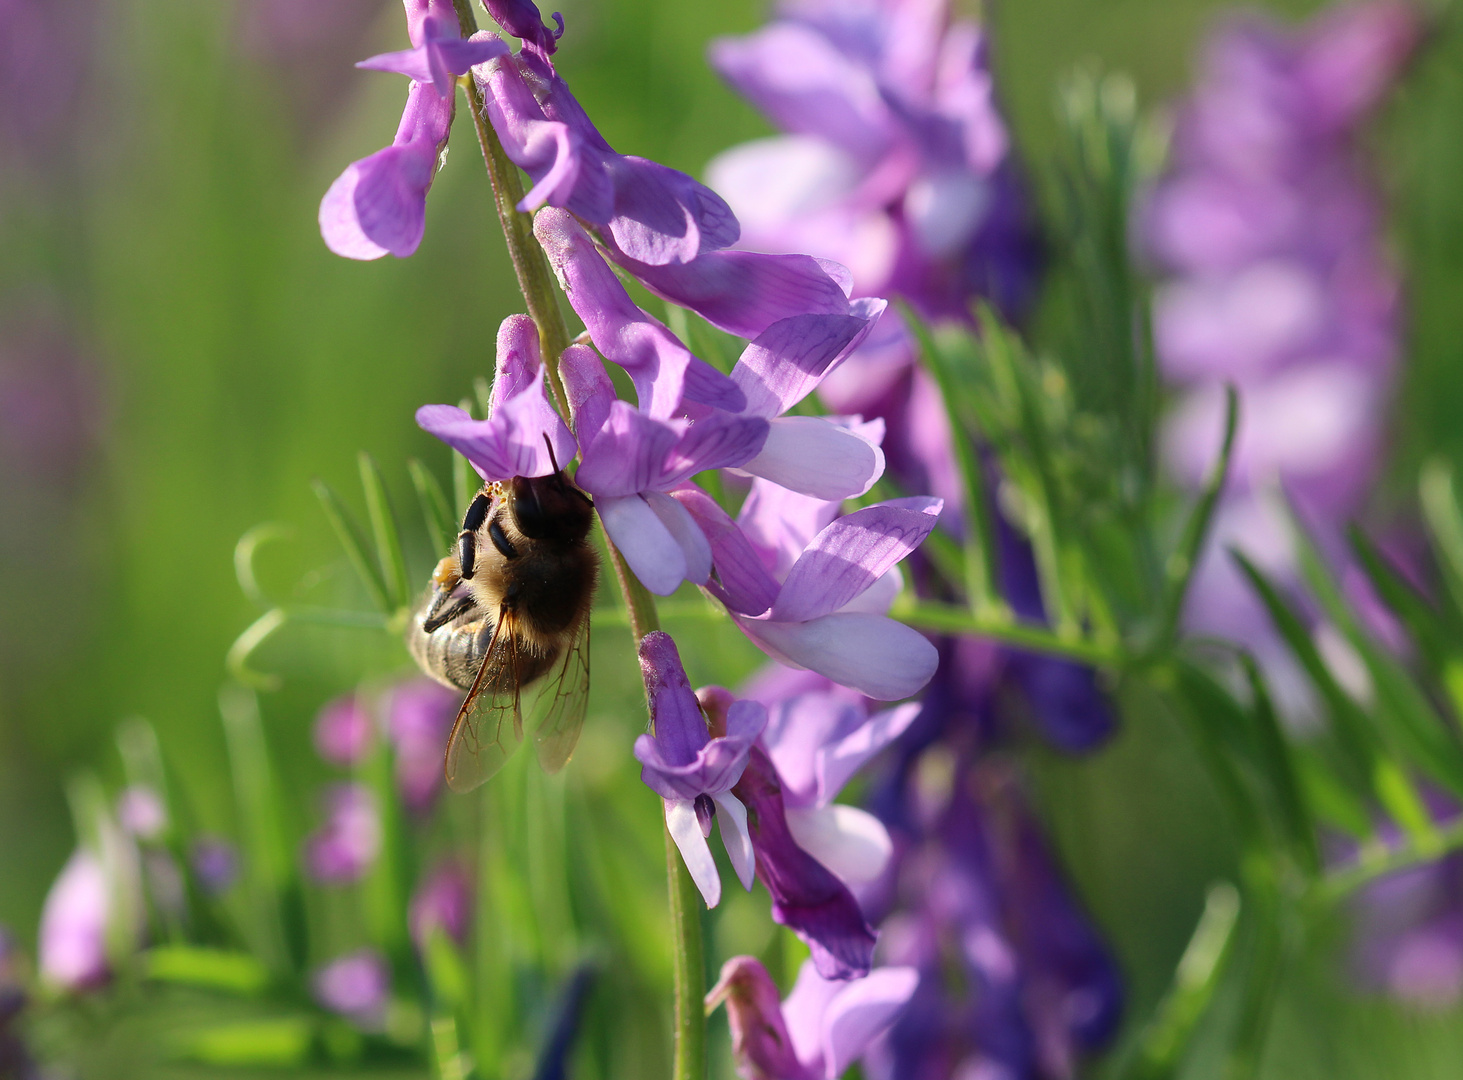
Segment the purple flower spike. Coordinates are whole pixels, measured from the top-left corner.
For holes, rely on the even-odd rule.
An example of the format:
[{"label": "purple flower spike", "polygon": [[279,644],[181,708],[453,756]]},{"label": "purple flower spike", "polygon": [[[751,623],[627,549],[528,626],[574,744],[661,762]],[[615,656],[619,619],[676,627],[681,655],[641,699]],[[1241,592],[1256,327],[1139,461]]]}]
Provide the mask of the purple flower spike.
[{"label": "purple flower spike", "polygon": [[361,763],[370,752],[374,741],[375,727],[371,714],[356,695],[347,695],[329,702],[321,711],[316,720],[313,732],[314,743],[321,758],[332,765],[348,768]]},{"label": "purple flower spike", "polygon": [[435,175],[440,152],[447,139],[453,114],[453,98],[441,99],[429,85],[413,82],[394,144],[349,166],[328,190],[320,205],[319,223],[326,245],[339,256],[361,260],[373,260],[390,253],[400,258],[414,254],[424,234],[426,196]]},{"label": "purple flower spike", "polygon": [[558,39],[564,33],[564,20],[557,11],[553,16],[558,30],[552,30],[544,24],[539,8],[530,0],[484,0],[489,14],[499,26],[523,41],[525,47],[533,49],[545,60],[556,51]]},{"label": "purple flower spike", "polygon": [[733,381],[691,353],[667,328],[636,306],[586,233],[568,212],[550,208],[535,216],[534,229],[575,312],[579,315],[600,353],[630,373],[642,410],[654,418],[669,418],[681,409],[683,397],[716,408],[740,413],[746,406],[746,398]]},{"label": "purple flower spike", "polygon": [[503,56],[473,70],[483,92],[489,118],[511,160],[531,176],[533,186],[518,206],[527,213],[545,205],[567,209],[580,219],[601,229],[607,242],[627,258],[651,266],[691,263],[700,255],[734,244],[741,229],[721,197],[685,174],[644,159],[616,154],[548,63],[528,50],[516,57]]},{"label": "purple flower spike", "polygon": [[577,449],[573,436],[546,396],[536,326],[527,315],[514,315],[504,319],[497,338],[497,369],[488,419],[478,421],[456,406],[428,405],[417,410],[416,419],[421,427],[463,454],[486,481],[506,480],[516,476],[536,477],[549,475],[573,459]]},{"label": "purple flower spike", "polygon": [[508,53],[509,49],[501,40],[492,35],[475,35],[469,40],[461,39],[458,22],[449,5],[436,4],[447,8],[446,16],[439,14],[430,15],[421,21],[420,43],[410,50],[381,54],[357,63],[358,68],[386,71],[406,75],[417,83],[431,86],[440,99],[449,100],[453,94],[456,77],[467,74],[473,66]]},{"label": "purple flower spike", "polygon": [[109,885],[101,858],[87,850],[78,849],[67,862],[47,895],[42,913],[39,934],[38,965],[43,979],[66,990],[74,992],[95,988],[106,981],[110,974],[106,943],[110,906]]},{"label": "purple flower spike", "polygon": [[409,911],[409,924],[412,938],[419,950],[424,950],[432,933],[441,932],[461,946],[465,941],[471,915],[472,889],[469,876],[457,863],[449,862],[440,866],[427,877],[412,898]]},{"label": "purple flower spike", "polygon": [[788,827],[778,775],[766,753],[754,746],[734,793],[746,807],[757,875],[771,893],[773,920],[794,930],[809,946],[818,972],[827,979],[861,979],[870,969],[876,937],[845,884],[797,843]]},{"label": "purple flower spike", "polygon": [[753,744],[767,722],[766,708],[754,702],[736,701],[724,710],[724,733],[712,738],[696,695],[691,690],[672,638],[659,630],[645,636],[640,645],[641,665],[650,705],[653,733],[639,736],[633,752],[642,765],[641,780],[664,799],[667,826],[709,909],[720,903],[721,883],[706,840],[710,830],[708,802],[720,811],[722,839],[740,881],[749,890],[753,879],[754,863],[745,807],[730,790],[741,777]]},{"label": "purple flower spike", "polygon": [[[790,666],[808,668],[877,700],[898,700],[918,692],[929,681],[939,661],[936,649],[921,634],[884,616],[900,585],[895,564],[921,543],[933,527],[943,504],[939,499],[907,498],[871,506],[825,526],[790,567],[770,612],[758,618],[737,617],[738,624],[770,657]],[[781,523],[757,519],[777,510],[779,500],[764,499],[743,515],[744,527],[755,545],[759,536],[778,537]]]},{"label": "purple flower spike", "polygon": [[312,991],[317,1002],[323,1007],[349,1019],[365,1030],[379,1030],[383,1027],[390,990],[390,973],[385,958],[373,949],[364,948],[340,957],[319,969],[312,978]]},{"label": "purple flower spike", "polygon": [[307,869],[314,880],[321,883],[338,884],[354,882],[364,876],[379,854],[382,840],[379,812],[372,792],[361,784],[347,783],[328,787],[324,800],[326,819],[324,826],[306,839],[305,852]]}]

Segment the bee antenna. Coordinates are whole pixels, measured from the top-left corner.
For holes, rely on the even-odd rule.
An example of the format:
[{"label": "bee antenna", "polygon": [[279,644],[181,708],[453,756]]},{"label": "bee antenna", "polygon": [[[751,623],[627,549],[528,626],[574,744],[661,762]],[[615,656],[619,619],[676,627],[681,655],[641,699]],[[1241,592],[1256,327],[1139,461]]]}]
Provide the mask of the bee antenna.
[{"label": "bee antenna", "polygon": [[553,445],[548,432],[544,432],[543,436],[555,473],[562,471],[557,461]]}]

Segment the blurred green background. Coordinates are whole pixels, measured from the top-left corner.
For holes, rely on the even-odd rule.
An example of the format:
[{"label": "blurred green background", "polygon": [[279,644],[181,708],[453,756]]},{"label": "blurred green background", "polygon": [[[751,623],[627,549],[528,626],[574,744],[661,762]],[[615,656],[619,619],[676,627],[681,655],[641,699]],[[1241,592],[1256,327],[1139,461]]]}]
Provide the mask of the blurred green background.
[{"label": "blurred green background", "polygon": [[[367,450],[384,468],[404,520],[417,529],[404,462],[419,455],[445,479],[447,455],[414,427],[412,412],[422,402],[459,400],[491,368],[494,330],[519,305],[476,150],[462,115],[429,204],[426,238],[415,258],[354,264],[326,252],[314,221],[320,196],[346,163],[381,146],[395,129],[401,81],[351,68],[353,60],[400,45],[400,8],[382,0],[90,0],[74,3],[75,59],[47,73],[70,88],[51,120],[45,161],[0,158],[0,379],[0,390],[39,387],[59,400],[48,437],[0,441],[0,923],[31,935],[45,891],[73,845],[62,785],[80,765],[119,775],[111,731],[134,714],[153,721],[200,823],[231,832],[217,700],[227,647],[257,614],[236,586],[231,556],[238,537],[260,521],[289,522],[296,536],[262,560],[270,586],[282,595],[315,570],[314,595],[351,595],[347,575],[309,485],[317,475],[356,499],[356,451]],[[1069,761],[1028,750],[1034,787],[1082,894],[1119,954],[1140,1016],[1162,990],[1202,903],[1204,887],[1231,869],[1223,819],[1180,729],[1147,701],[1126,701],[1123,734],[1093,760]],[[1438,451],[1463,464],[1463,331],[1457,301],[1463,279],[1463,36],[1450,21],[1374,129],[1376,167],[1391,200],[1394,243],[1408,275],[1411,341],[1398,402],[1392,483],[1377,496],[1380,513],[1405,513],[1418,461]],[[702,58],[711,36],[750,30],[766,16],[763,3],[567,0],[559,68],[614,146],[697,174],[716,151],[768,128],[714,78]],[[989,10],[1000,91],[1029,172],[1042,181],[1052,166],[1057,81],[1079,65],[1130,72],[1148,109],[1182,91],[1204,29],[1222,5],[1194,0],[1021,0]],[[1286,987],[1266,1066],[1273,1077],[1456,1077],[1463,1068],[1463,1014],[1420,1015],[1349,995],[1321,941],[1312,964]],[[317,707],[367,673],[409,663],[403,650],[367,631],[291,632],[257,659],[287,680],[262,706],[300,834],[313,825],[314,789],[326,773],[310,749],[309,726]],[[641,727],[628,634],[610,627],[599,634],[591,735],[572,766],[570,784],[598,782]],[[694,681],[734,681],[756,661],[739,635],[675,626]],[[15,434],[36,417],[19,397],[0,416]],[[431,565],[418,529],[414,568]],[[1272,5],[1297,18],[1318,4]],[[658,865],[646,885],[659,898]]]}]

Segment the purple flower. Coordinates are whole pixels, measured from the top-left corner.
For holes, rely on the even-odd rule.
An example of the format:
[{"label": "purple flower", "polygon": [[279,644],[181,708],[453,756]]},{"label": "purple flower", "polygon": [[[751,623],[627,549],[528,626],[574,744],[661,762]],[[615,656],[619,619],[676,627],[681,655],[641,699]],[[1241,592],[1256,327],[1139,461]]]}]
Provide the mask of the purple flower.
[{"label": "purple flower", "polygon": [[446,688],[427,677],[402,682],[388,691],[386,711],[388,735],[394,746],[397,786],[408,809],[419,815],[427,813],[443,781],[443,760],[447,741],[461,698],[459,690]]},{"label": "purple flower", "polygon": [[201,887],[208,895],[218,896],[227,891],[238,878],[238,851],[234,845],[222,839],[201,836],[191,844],[189,863]]},{"label": "purple flower", "polygon": [[348,166],[323,197],[319,213],[320,230],[328,247],[339,256],[363,260],[377,259],[389,253],[401,258],[414,254],[424,234],[426,196],[439,165],[439,157],[449,135],[455,103],[450,76],[465,73],[469,66],[507,48],[498,40],[461,42],[451,0],[405,0],[409,33],[414,48],[409,52],[380,56],[364,62],[363,66],[403,72],[413,77],[402,119],[392,145]]},{"label": "purple flower", "polygon": [[390,992],[390,972],[385,958],[373,949],[363,948],[333,960],[316,971],[311,980],[313,996],[321,1006],[349,1019],[364,1030],[378,1030],[383,1026]]},{"label": "purple flower", "polygon": [[525,48],[535,51],[545,62],[556,51],[558,38],[564,33],[564,23],[562,17],[556,12],[553,17],[557,25],[557,31],[551,30],[543,23],[540,11],[531,0],[485,0],[485,6],[491,16],[501,27],[522,40]]},{"label": "purple flower", "polygon": [[[868,507],[833,521],[809,538],[783,576],[769,611],[751,616],[731,610],[738,624],[771,658],[794,667],[805,667],[878,700],[895,700],[916,694],[932,677],[938,659],[934,647],[920,634],[884,615],[900,587],[895,565],[917,547],[933,528],[943,503],[934,498],[904,498]],[[789,548],[803,539],[788,527],[806,526],[808,500],[763,488],[756,502],[745,505],[740,524],[755,546],[759,537],[775,551],[790,536]],[[713,547],[713,560],[745,571],[745,552],[726,542]],[[770,557],[764,556],[768,570],[781,569]],[[792,516],[781,513],[784,506],[792,509]]]},{"label": "purple flower", "polygon": [[715,907],[721,898],[720,878],[707,843],[713,816],[720,819],[722,842],[744,887],[751,889],[754,867],[745,806],[730,791],[743,774],[751,748],[767,721],[766,708],[754,702],[736,701],[713,715],[719,733],[712,738],[700,704],[690,687],[672,638],[659,631],[647,634],[639,646],[642,672],[650,705],[652,733],[639,736],[633,750],[642,767],[641,780],[664,800],[666,825],[708,907]]},{"label": "purple flower", "polygon": [[447,861],[434,869],[419,886],[410,903],[409,924],[412,938],[419,950],[425,950],[432,933],[441,933],[460,945],[465,941],[471,917],[472,889],[470,878],[459,864]]},{"label": "purple flower", "polygon": [[125,789],[118,797],[116,813],[118,822],[124,830],[139,840],[149,841],[158,839],[169,825],[167,809],[159,793],[153,788],[142,785],[133,785]]},{"label": "purple flower", "polygon": [[325,884],[353,883],[363,877],[378,856],[382,841],[380,816],[374,796],[365,786],[353,782],[328,786],[322,799],[326,821],[321,828],[305,840],[305,865],[313,880]]},{"label": "purple flower", "polygon": [[717,983],[706,996],[708,1008],[725,1003],[740,1075],[750,1080],[836,1080],[885,1031],[906,1006],[919,980],[913,968],[887,967],[876,969],[863,979],[851,983],[825,980],[810,963],[804,963],[791,994],[779,1004],[777,988],[759,960],[741,955],[724,963]]},{"label": "purple flower", "polygon": [[596,508],[606,531],[643,584],[658,595],[669,595],[685,580],[706,584],[712,567],[710,543],[690,513],[670,493],[700,471],[743,463],[755,455],[767,437],[767,421],[709,409],[694,421],[688,418],[656,419],[615,398],[613,387],[593,350],[575,345],[564,353],[561,370],[584,455],[575,482],[596,497]]},{"label": "purple flower", "polygon": [[776,770],[781,785],[785,819],[794,841],[851,887],[870,883],[882,875],[892,854],[892,843],[884,824],[872,814],[853,806],[833,802],[849,778],[863,765],[901,735],[918,715],[922,706],[913,702],[870,716],[860,697],[831,691],[805,693],[773,704],[761,742]]},{"label": "purple flower", "polygon": [[876,936],[844,882],[798,844],[787,823],[780,779],[766,751],[754,746],[733,794],[745,805],[757,876],[771,893],[773,920],[794,930],[808,945],[819,974],[828,979],[858,979],[869,973]]},{"label": "purple flower", "polygon": [[947,5],[891,2],[859,4],[784,3],[779,20],[744,38],[718,40],[711,49],[712,63],[727,80],[787,134],[748,143],[723,153],[708,169],[712,184],[726,196],[743,222],[743,245],[768,250],[809,252],[850,266],[858,295],[905,295],[928,316],[967,317],[971,296],[984,294],[1006,308],[1021,306],[1032,292],[1037,254],[1002,120],[996,110],[983,33],[967,21],[949,22]]},{"label": "purple flower", "polygon": [[110,975],[107,945],[107,930],[111,912],[111,887],[102,859],[86,849],[78,849],[72,855],[47,894],[41,917],[38,956],[39,971],[44,980],[71,992],[92,989],[104,983]]},{"label": "purple flower", "polygon": [[425,405],[416,412],[418,425],[464,455],[483,478],[490,481],[506,480],[517,476],[536,477],[549,475],[572,460],[577,449],[572,435],[547,398],[535,324],[527,315],[513,315],[502,321],[497,338],[497,364],[488,418],[477,421],[460,408],[446,405]]},{"label": "purple flower", "polygon": [[594,126],[562,80],[535,50],[526,48],[517,55],[501,55],[473,69],[491,122],[510,159],[528,174],[534,183],[519,205],[519,210],[532,211],[544,205],[566,209],[579,219],[602,229],[608,242],[631,259],[654,266],[692,262],[702,251],[713,251],[735,242],[740,231],[735,218],[718,195],[684,174],[644,159],[617,154]]},{"label": "purple flower", "polygon": [[375,724],[369,711],[359,697],[352,694],[330,701],[318,714],[313,731],[314,744],[321,758],[331,764],[346,768],[359,764],[371,751],[375,737]]}]

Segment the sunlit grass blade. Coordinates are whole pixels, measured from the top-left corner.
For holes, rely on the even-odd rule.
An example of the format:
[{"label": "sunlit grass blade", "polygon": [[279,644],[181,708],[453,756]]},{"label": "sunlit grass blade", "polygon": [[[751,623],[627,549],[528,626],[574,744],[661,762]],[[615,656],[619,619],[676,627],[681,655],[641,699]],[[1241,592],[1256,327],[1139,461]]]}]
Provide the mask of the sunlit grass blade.
[{"label": "sunlit grass blade", "polygon": [[1229,882],[1217,882],[1208,889],[1203,910],[1175,971],[1172,983],[1141,1035],[1136,1050],[1125,1056],[1133,1062],[1131,1069],[1122,1070],[1120,1074],[1132,1080],[1161,1080],[1177,1073],[1199,1023],[1208,1010],[1234,948],[1235,935],[1241,904],[1239,892]]},{"label": "sunlit grass blade", "polygon": [[247,923],[251,949],[276,974],[285,974],[291,967],[286,945],[280,903],[291,873],[292,861],[283,839],[278,801],[255,692],[239,685],[226,685],[219,694],[219,706],[223,721],[244,858],[243,883],[247,896]]},{"label": "sunlit grass blade", "polygon": [[361,452],[358,458],[359,469],[377,555],[376,563],[381,573],[382,582],[393,609],[399,609],[406,606],[410,597],[410,587],[396,517],[378,467],[367,453]]},{"label": "sunlit grass blade", "polygon": [[303,1065],[312,1054],[318,1024],[312,1016],[287,1016],[237,1021],[170,1033],[167,1045],[169,1055],[175,1059],[211,1066],[288,1068]]},{"label": "sunlit grass blade", "polygon": [[987,492],[983,468],[975,443],[975,436],[963,407],[965,396],[962,386],[945,353],[937,345],[925,324],[907,304],[900,303],[899,312],[916,339],[925,365],[936,380],[947,415],[968,518],[964,548],[964,572],[962,582],[972,612],[987,614],[1005,609],[1000,588],[993,503]]},{"label": "sunlit grass blade", "polygon": [[356,572],[372,601],[384,613],[389,614],[394,611],[389,592],[378,568],[366,553],[366,542],[359,528],[335,492],[324,481],[317,479],[312,485],[327,518],[351,565]]},{"label": "sunlit grass blade", "polygon": [[259,995],[270,983],[270,973],[257,958],[247,953],[180,944],[157,946],[142,954],[140,968],[143,977],[154,981],[249,996]]},{"label": "sunlit grass blade", "polygon": [[445,552],[451,548],[458,531],[446,494],[434,475],[416,458],[408,460],[408,469],[416,491],[429,537],[433,543],[434,550]]},{"label": "sunlit grass blade", "polygon": [[1214,512],[1227,480],[1232,459],[1239,416],[1239,397],[1234,385],[1226,387],[1226,404],[1224,432],[1219,455],[1205,480],[1200,495],[1186,523],[1179,542],[1166,564],[1166,584],[1160,623],[1156,641],[1160,647],[1167,647],[1174,640],[1193,576],[1208,536]]}]

